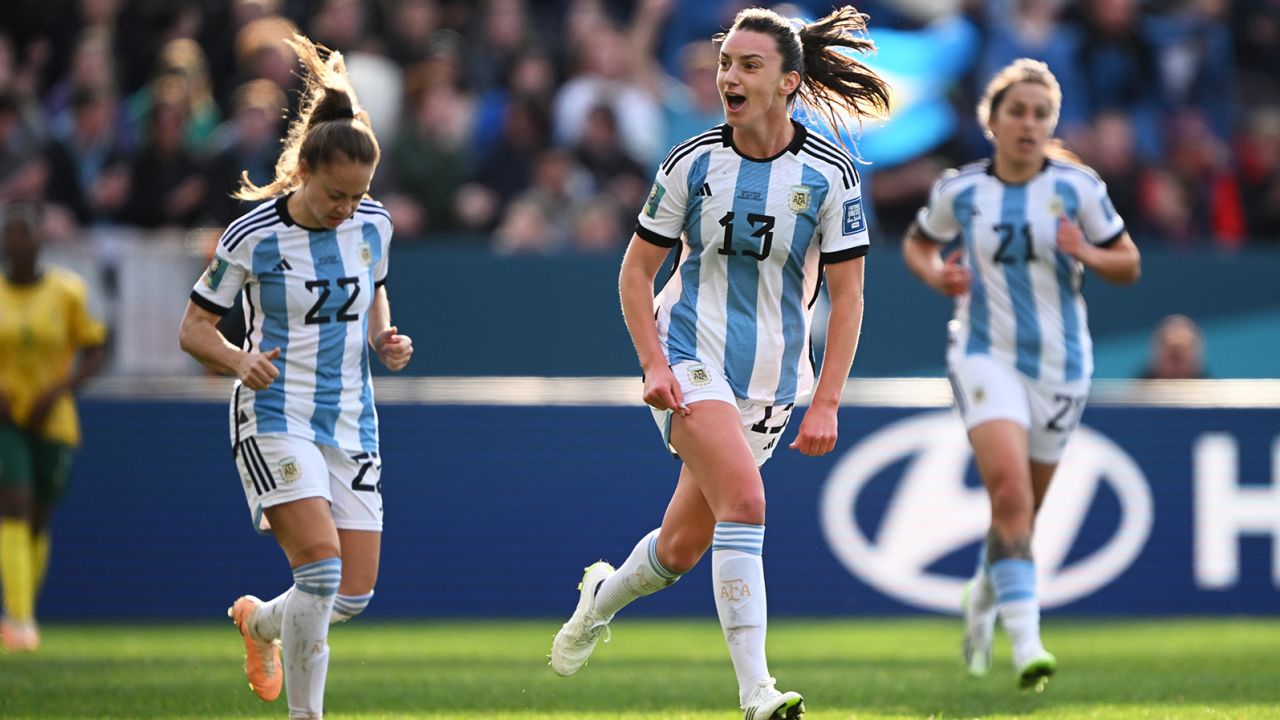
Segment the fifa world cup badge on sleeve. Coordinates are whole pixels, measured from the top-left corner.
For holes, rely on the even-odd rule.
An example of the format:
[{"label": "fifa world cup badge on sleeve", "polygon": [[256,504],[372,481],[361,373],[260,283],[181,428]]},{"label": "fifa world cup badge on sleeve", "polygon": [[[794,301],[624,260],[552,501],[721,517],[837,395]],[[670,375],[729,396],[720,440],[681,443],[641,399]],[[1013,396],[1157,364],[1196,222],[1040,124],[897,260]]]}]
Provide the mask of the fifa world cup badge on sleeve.
[{"label": "fifa world cup badge on sleeve", "polygon": [[372,256],[370,244],[366,242],[360,244],[358,248],[360,260],[363,265],[367,267],[372,264]]},{"label": "fifa world cup badge on sleeve", "polygon": [[280,459],[279,468],[282,479],[285,483],[296,482],[301,476],[301,469],[299,464],[295,457],[290,456]]},{"label": "fifa world cup badge on sleeve", "polygon": [[861,198],[853,198],[845,202],[843,206],[843,223],[842,234],[846,236],[851,235],[862,231],[866,228]]},{"label": "fifa world cup badge on sleeve", "polygon": [[803,185],[795,185],[791,187],[789,197],[789,209],[794,213],[803,213],[809,209],[810,201],[810,190],[809,186]]},{"label": "fifa world cup badge on sleeve", "polygon": [[1062,196],[1055,195],[1052,199],[1049,206],[1049,211],[1052,216],[1056,218],[1063,214],[1065,206]]},{"label": "fifa world cup badge on sleeve", "polygon": [[644,213],[651,218],[656,218],[657,211],[666,191],[664,187],[655,182],[651,189],[644,207]]},{"label": "fifa world cup badge on sleeve", "polygon": [[222,278],[225,273],[227,266],[225,262],[220,257],[214,256],[211,261],[204,275],[204,283],[212,290],[217,290]]}]

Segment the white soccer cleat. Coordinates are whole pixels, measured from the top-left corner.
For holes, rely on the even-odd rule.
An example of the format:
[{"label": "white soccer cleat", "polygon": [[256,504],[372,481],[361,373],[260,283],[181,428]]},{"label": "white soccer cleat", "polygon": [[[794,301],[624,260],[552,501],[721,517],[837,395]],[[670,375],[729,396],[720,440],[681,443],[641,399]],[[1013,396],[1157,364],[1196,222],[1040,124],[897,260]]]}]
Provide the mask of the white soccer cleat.
[{"label": "white soccer cleat", "polygon": [[780,692],[775,687],[776,680],[772,677],[761,681],[743,703],[744,720],[795,720],[803,716],[805,709],[802,696],[795,692]]},{"label": "white soccer cleat", "polygon": [[971,580],[966,584],[962,598],[962,608],[965,626],[965,631],[962,648],[964,663],[969,674],[975,677],[982,677],[988,674],[992,661],[992,647],[997,616],[997,610],[995,606],[985,609],[974,608],[972,602],[975,589],[975,580]]},{"label": "white soccer cleat", "polygon": [[580,586],[580,599],[573,614],[555,636],[550,656],[550,666],[557,675],[571,676],[586,664],[603,632],[605,635],[605,642],[609,642],[608,625],[611,618],[602,618],[594,612],[596,593],[600,584],[614,573],[615,569],[607,562],[599,561],[586,568]]}]

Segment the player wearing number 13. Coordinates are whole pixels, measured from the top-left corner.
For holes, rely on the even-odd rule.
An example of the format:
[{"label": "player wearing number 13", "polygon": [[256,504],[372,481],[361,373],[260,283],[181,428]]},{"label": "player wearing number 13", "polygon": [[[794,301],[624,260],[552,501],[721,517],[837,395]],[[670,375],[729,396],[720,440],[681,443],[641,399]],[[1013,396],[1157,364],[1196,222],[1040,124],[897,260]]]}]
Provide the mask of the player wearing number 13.
[{"label": "player wearing number 13", "polygon": [[[970,672],[981,676],[989,669],[992,637],[997,614],[1010,635],[1015,672],[1023,687],[1039,686],[1056,668],[1056,660],[1041,645],[1031,540],[1034,522],[1064,448],[1082,413],[1092,373],[1091,343],[1081,289],[1085,266],[1109,282],[1125,284],[1137,281],[1141,259],[1097,174],[1073,161],[1050,139],[1062,104],[1060,86],[1045,64],[1022,58],[1002,70],[988,86],[978,108],[979,121],[996,148],[993,159],[943,174],[907,236],[903,250],[909,268],[932,289],[957,299],[947,359],[953,389],[991,505],[991,524],[976,575],[962,602],[966,621],[964,652]],[[958,237],[961,246],[944,261],[941,247]]]},{"label": "player wearing number 13", "polygon": [[[245,178],[237,198],[269,200],[228,226],[206,272],[195,285],[181,328],[181,347],[212,369],[238,375],[229,413],[233,452],[255,528],[273,533],[293,569],[294,585],[265,604],[250,595],[239,598],[229,610],[246,646],[246,671],[251,687],[263,700],[274,700],[281,691],[281,644],[290,717],[321,718],[328,657],[328,625],[358,615],[370,601],[377,576],[383,515],[377,425],[369,367],[370,347],[391,371],[402,369],[412,355],[412,342],[391,324],[385,283],[392,224],[386,209],[366,197],[380,153],[366,114],[358,107],[339,52],[326,53],[301,36],[291,42],[304,68],[307,85],[300,114],[291,125],[273,183],[259,189]],[[230,345],[214,325],[243,291],[247,333],[243,349]]]},{"label": "player wearing number 13", "polygon": [[[727,122],[677,146],[663,162],[624,259],[619,281],[623,312],[645,376],[643,400],[651,406],[666,441],[684,463],[661,527],[644,537],[617,571],[600,562],[587,569],[578,610],[555,638],[551,656],[552,670],[568,676],[584,665],[603,629],[623,605],[671,585],[710,549],[716,605],[738,682],[740,704],[748,720],[799,717],[805,707],[798,692],[778,692],[765,660],[766,603],[762,560],[765,502],[760,466],[771,456],[797,401],[813,394],[791,448],[814,457],[832,451],[837,438],[837,408],[855,353],[862,315],[863,258],[869,246],[858,177],[851,155],[792,120],[790,112],[797,97],[835,122],[840,110],[854,117],[888,106],[888,87],[846,50],[869,51],[865,17],[848,5],[815,22],[801,25],[766,9],[741,11],[727,35],[719,36],[718,88]],[[809,338],[812,309],[825,275],[832,302],[823,367],[815,390]],[[672,247],[677,249],[675,272],[655,300],[652,292],[655,275]]]}]

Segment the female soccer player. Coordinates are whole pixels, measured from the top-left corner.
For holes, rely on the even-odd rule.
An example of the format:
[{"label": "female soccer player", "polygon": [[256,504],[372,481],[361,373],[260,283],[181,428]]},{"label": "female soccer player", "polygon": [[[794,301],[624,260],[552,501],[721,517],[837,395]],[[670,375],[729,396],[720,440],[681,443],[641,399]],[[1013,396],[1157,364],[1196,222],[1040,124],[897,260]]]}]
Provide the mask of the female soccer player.
[{"label": "female soccer player", "polygon": [[[1010,635],[1018,682],[1024,687],[1040,686],[1056,669],[1056,659],[1041,646],[1035,570],[1030,549],[1034,522],[1063,450],[1083,411],[1092,372],[1091,342],[1081,290],[1085,266],[1110,283],[1133,284],[1140,274],[1140,255],[1109,200],[1104,183],[1090,169],[1059,157],[1068,154],[1050,140],[1062,105],[1059,85],[1045,64],[1023,58],[1006,67],[990,82],[977,108],[978,119],[995,148],[994,157],[944,174],[934,185],[930,199],[907,234],[903,250],[908,267],[930,288],[957,299],[947,355],[950,380],[991,505],[991,525],[977,570],[963,601],[965,621],[964,657],[970,673],[983,676],[990,668],[992,639],[997,613]],[[942,259],[942,246],[958,236],[963,247]]]},{"label": "female soccer player", "polygon": [[[229,411],[233,452],[256,529],[273,532],[292,568],[294,584],[288,591],[265,603],[250,595],[239,598],[229,611],[245,640],[247,678],[256,694],[268,702],[279,696],[281,642],[290,717],[321,718],[328,657],[328,625],[360,614],[372,596],[378,570],[382,517],[378,432],[369,367],[369,348],[393,372],[404,368],[412,353],[412,341],[391,324],[385,281],[392,222],[384,206],[365,197],[380,155],[379,145],[349,83],[341,54],[324,51],[299,35],[291,43],[305,69],[306,88],[299,116],[292,122],[273,183],[257,188],[245,176],[238,198],[270,199],[228,226],[205,273],[196,284],[181,327],[181,347],[211,368],[238,376]],[[244,348],[233,347],[214,326],[243,289],[247,332]]]},{"label": "female soccer player", "polygon": [[[800,693],[777,691],[765,659],[766,603],[762,558],[766,498],[759,468],[770,457],[797,401],[814,392],[792,448],[814,457],[831,451],[837,439],[837,406],[855,354],[862,316],[863,257],[869,247],[858,176],[850,155],[790,118],[797,97],[835,124],[840,110],[857,116],[888,107],[888,88],[882,79],[840,49],[868,52],[874,45],[864,36],[866,17],[848,6],[805,26],[763,9],[741,11],[720,43],[717,83],[727,122],[675,147],[661,166],[624,259],[619,282],[623,312],[644,373],[644,401],[651,406],[665,441],[684,463],[661,527],[644,536],[617,571],[604,561],[586,568],[576,611],[554,639],[550,664],[557,674],[571,675],[583,666],[615,613],[629,602],[671,585],[711,548],[715,602],[739,684],[739,700],[748,720],[800,717],[804,709]],[[812,308],[825,272],[832,302],[823,370],[814,390],[809,337]],[[671,248],[677,246],[678,267],[656,299],[651,295],[655,275]]]},{"label": "female soccer player", "polygon": [[49,524],[52,508],[66,490],[72,454],[81,436],[72,392],[104,364],[106,329],[88,310],[84,282],[69,271],[40,265],[41,219],[37,206],[15,202],[4,209],[0,229],[0,245],[6,272],[0,275],[0,584],[4,598],[4,615],[0,622],[0,643],[6,651],[35,651],[40,641],[35,618],[36,599],[45,574],[50,550]]}]

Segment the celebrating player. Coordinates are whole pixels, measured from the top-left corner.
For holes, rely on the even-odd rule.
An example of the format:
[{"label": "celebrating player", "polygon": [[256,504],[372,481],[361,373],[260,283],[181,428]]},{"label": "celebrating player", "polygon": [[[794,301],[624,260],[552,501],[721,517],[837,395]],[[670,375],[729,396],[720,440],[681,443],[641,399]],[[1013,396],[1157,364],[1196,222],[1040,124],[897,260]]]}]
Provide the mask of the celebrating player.
[{"label": "celebrating player", "polygon": [[[257,188],[244,176],[240,199],[270,199],[228,226],[205,273],[196,284],[181,327],[181,347],[211,368],[238,376],[230,407],[232,449],[256,529],[273,532],[293,571],[293,587],[267,603],[244,595],[229,610],[245,640],[247,673],[252,689],[264,700],[274,700],[281,690],[281,642],[290,718],[321,718],[329,651],[328,624],[352,618],[368,606],[377,576],[383,516],[377,422],[369,366],[369,347],[393,372],[404,368],[412,353],[412,341],[391,324],[385,281],[392,222],[382,205],[365,197],[380,156],[379,145],[349,83],[341,54],[317,47],[300,35],[290,42],[306,71],[304,104],[291,126],[273,183]],[[231,345],[214,326],[243,289],[247,334],[243,349]]]},{"label": "celebrating player", "polygon": [[[994,158],[944,173],[903,242],[908,267],[930,288],[957,299],[947,355],[949,377],[991,505],[991,525],[975,574],[962,600],[965,620],[964,657],[970,673],[984,676],[990,668],[992,640],[997,614],[1011,637],[1014,667],[1021,687],[1038,686],[1056,671],[1056,659],[1043,648],[1031,545],[1034,522],[1062,453],[1083,412],[1092,373],[1091,342],[1081,290],[1085,266],[1111,283],[1135,283],[1140,273],[1140,255],[1109,200],[1104,183],[1089,169],[1059,156],[1067,155],[1050,140],[1061,108],[1060,86],[1045,64],[1023,58],[1006,67],[990,82],[977,108],[979,121],[995,148]],[[958,237],[962,246],[943,259],[942,246]]]},{"label": "celebrating player", "polygon": [[[888,85],[842,49],[868,52],[874,45],[864,34],[866,17],[846,6],[815,22],[801,25],[768,10],[750,9],[739,13],[727,35],[720,35],[717,83],[727,122],[675,147],[663,162],[624,259],[619,282],[623,313],[644,373],[644,394],[665,440],[684,464],[661,526],[642,538],[618,570],[603,561],[586,568],[577,609],[555,638],[550,663],[556,673],[570,676],[583,666],[615,613],[632,601],[671,585],[711,548],[715,601],[738,681],[740,704],[749,720],[799,717],[805,709],[800,693],[777,691],[765,659],[766,601],[762,560],[766,498],[759,468],[771,455],[797,401],[814,392],[792,448],[812,457],[832,451],[837,439],[837,409],[856,349],[862,314],[863,257],[869,248],[858,174],[848,153],[790,118],[797,97],[836,124],[842,111],[856,116],[888,108]],[[815,391],[809,337],[812,309],[825,273],[832,303],[823,369]],[[652,293],[655,275],[672,247],[678,247],[676,271],[655,300]]]}]

